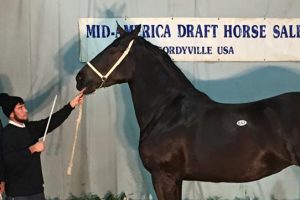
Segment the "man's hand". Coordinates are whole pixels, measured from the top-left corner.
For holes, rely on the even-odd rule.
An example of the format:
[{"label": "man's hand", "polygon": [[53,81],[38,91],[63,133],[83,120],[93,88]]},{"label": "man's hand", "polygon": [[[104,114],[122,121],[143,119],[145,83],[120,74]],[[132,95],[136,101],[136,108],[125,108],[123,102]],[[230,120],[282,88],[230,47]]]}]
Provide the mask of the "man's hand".
[{"label": "man's hand", "polygon": [[29,147],[29,149],[31,153],[32,154],[36,152],[41,152],[45,150],[45,143],[43,141],[39,141],[33,145]]},{"label": "man's hand", "polygon": [[0,182],[0,194],[3,194],[5,190],[5,183],[4,182]]},{"label": "man's hand", "polygon": [[82,104],[84,100],[84,93],[83,95],[84,90],[81,90],[79,94],[76,96],[75,97],[75,98],[70,101],[70,106],[73,108],[80,104]]}]

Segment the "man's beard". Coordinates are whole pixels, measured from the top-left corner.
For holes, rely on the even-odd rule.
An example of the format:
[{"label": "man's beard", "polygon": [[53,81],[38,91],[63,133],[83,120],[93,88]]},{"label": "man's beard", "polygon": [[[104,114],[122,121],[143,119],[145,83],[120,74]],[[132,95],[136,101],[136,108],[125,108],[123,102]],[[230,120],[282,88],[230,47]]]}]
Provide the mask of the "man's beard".
[{"label": "man's beard", "polygon": [[14,117],[17,122],[22,123],[26,123],[28,121],[28,117],[27,119],[20,119],[16,114]]}]

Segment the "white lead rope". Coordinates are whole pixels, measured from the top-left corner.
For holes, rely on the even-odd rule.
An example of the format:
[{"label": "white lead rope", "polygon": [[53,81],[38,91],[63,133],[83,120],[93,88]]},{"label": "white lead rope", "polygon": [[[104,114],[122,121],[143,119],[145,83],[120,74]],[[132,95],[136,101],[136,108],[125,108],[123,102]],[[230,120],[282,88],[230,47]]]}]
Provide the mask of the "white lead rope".
[{"label": "white lead rope", "polygon": [[76,126],[74,139],[73,144],[70,160],[68,165],[67,174],[67,175],[71,175],[72,171],[74,158],[76,145],[77,141],[78,135],[79,126],[81,121],[82,115],[82,104],[80,104],[79,110],[78,117],[76,121]]},{"label": "white lead rope", "polygon": [[128,46],[125,51],[124,51],[122,55],[113,66],[105,75],[101,74],[90,62],[87,62],[88,66],[100,77],[103,82],[108,78],[108,77],[116,68],[123,60],[126,57],[130,50],[134,41],[135,40],[131,40]]},{"label": "white lead rope", "polygon": [[54,102],[53,102],[51,110],[50,115],[48,119],[47,125],[44,133],[43,140],[44,142],[46,138],[46,136],[48,129],[51,119],[55,105],[57,98],[57,94],[54,99]]}]

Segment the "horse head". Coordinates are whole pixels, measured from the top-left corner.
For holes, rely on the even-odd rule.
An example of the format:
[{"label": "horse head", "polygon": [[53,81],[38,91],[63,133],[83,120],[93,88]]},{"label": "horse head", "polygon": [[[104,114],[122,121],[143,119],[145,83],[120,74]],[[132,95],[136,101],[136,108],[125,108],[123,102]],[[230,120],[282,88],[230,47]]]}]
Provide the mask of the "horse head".
[{"label": "horse head", "polygon": [[97,89],[103,87],[107,87],[111,85],[128,82],[132,76],[135,67],[133,60],[129,57],[132,53],[133,49],[131,48],[137,38],[141,28],[141,25],[137,26],[136,29],[130,32],[127,32],[118,25],[117,31],[121,36],[115,40],[107,47],[94,58],[83,67],[78,73],[76,77],[77,84],[76,86],[79,91],[85,88],[84,94],[89,94],[93,92]]}]

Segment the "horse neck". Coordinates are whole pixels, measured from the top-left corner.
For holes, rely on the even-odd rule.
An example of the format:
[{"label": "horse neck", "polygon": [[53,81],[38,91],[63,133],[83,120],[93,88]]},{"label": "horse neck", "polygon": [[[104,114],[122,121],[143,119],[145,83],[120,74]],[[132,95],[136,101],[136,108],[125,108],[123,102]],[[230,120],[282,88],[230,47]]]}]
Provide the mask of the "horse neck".
[{"label": "horse neck", "polygon": [[144,51],[140,51],[135,59],[136,66],[134,74],[132,78],[129,82],[129,85],[131,92],[136,115],[139,125],[142,132],[149,124],[153,119],[157,118],[157,116],[162,109],[176,97],[183,94],[187,95],[190,93],[195,91],[194,86],[190,82],[183,74],[175,65],[171,60],[166,60],[166,58],[163,58],[158,54],[149,53]]}]

